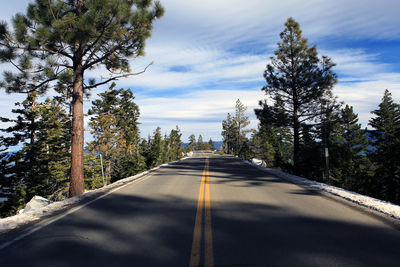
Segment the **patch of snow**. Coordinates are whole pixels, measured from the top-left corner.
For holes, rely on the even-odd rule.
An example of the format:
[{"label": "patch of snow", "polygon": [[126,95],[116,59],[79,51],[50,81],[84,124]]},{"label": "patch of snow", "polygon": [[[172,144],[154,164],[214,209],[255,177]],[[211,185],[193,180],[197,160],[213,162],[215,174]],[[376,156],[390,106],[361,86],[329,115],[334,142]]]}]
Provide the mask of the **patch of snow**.
[{"label": "patch of snow", "polygon": [[247,161],[245,162],[262,170],[264,170],[277,176],[290,181],[297,184],[309,186],[312,188],[317,189],[342,198],[357,204],[380,212],[397,219],[400,219],[400,206],[395,204],[377,199],[367,196],[363,195],[341,188],[309,180],[305,178],[290,174],[274,169],[265,167],[255,163]]},{"label": "patch of snow", "polygon": [[193,155],[193,151],[191,151],[186,153],[184,152],[182,153],[185,158],[185,159],[189,157],[192,157]]},{"label": "patch of snow", "polygon": [[252,163],[259,166],[263,166],[266,167],[266,165],[265,161],[259,159],[253,158],[249,161]]},{"label": "patch of snow", "polygon": [[[9,217],[0,219],[0,233],[8,231],[24,224],[32,222],[41,218],[42,216],[51,214],[57,211],[70,206],[83,200],[101,194],[105,193],[110,190],[131,182],[138,179],[143,176],[160,168],[161,167],[173,164],[179,161],[175,161],[173,162],[166,163],[149,170],[148,170],[130,177],[125,178],[117,181],[104,187],[97,189],[88,191],[83,194],[61,201],[53,202],[43,207],[36,209],[32,209],[16,215]],[[186,158],[188,157],[180,159],[183,160],[188,159]]]}]

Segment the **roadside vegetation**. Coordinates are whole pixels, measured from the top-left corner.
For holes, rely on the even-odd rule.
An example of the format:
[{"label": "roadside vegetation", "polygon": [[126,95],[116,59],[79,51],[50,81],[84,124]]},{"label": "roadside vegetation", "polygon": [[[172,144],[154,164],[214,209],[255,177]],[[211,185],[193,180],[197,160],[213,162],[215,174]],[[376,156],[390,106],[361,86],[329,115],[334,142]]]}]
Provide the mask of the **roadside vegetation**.
[{"label": "roadside vegetation", "polygon": [[[37,0],[29,4],[26,14],[19,13],[14,16],[11,29],[5,22],[0,22],[0,61],[10,67],[4,74],[0,87],[8,93],[26,94],[26,99],[21,103],[17,103],[14,112],[16,119],[0,118],[8,127],[2,130],[6,135],[0,137],[0,147],[3,152],[0,156],[0,198],[8,199],[0,205],[0,216],[14,214],[32,197],[37,194],[58,199],[63,197],[79,195],[86,189],[97,187],[100,166],[98,156],[104,153],[105,175],[107,180],[114,180],[123,175],[131,175],[181,154],[175,151],[180,149],[179,129],[161,139],[160,129],[145,142],[138,139],[139,134],[137,129],[139,112],[133,101],[133,94],[128,90],[111,88],[107,93],[111,96],[116,94],[114,99],[102,99],[103,103],[96,103],[91,112],[94,116],[90,123],[94,130],[95,141],[89,143],[85,153],[83,102],[90,99],[90,93],[92,89],[129,76],[143,73],[148,67],[134,74],[130,69],[130,61],[144,54],[145,40],[150,37],[154,21],[162,17],[164,10],[159,2],[119,0],[93,1],[73,0],[75,1]],[[101,66],[110,74],[107,78],[87,78],[87,72]],[[116,109],[113,102],[106,107],[107,101],[118,101],[128,110]],[[20,147],[19,151],[10,154],[6,151],[11,147]],[[54,96],[42,101],[43,97],[48,91]],[[121,116],[130,116],[132,111],[135,117],[121,119]],[[116,155],[125,157],[120,162],[115,159]],[[112,143],[106,145],[104,140],[111,140]],[[118,154],[110,157],[110,152]]]},{"label": "roadside vegetation", "polygon": [[260,101],[260,108],[255,110],[259,123],[257,130],[245,130],[249,119],[243,114],[246,109],[238,99],[236,103],[234,115],[227,113],[227,118],[222,122],[224,146],[224,151],[246,159],[255,158],[264,160],[267,166],[278,168],[287,172],[330,184],[381,199],[400,204],[400,105],[393,100],[389,91],[385,90],[379,107],[371,112],[374,116],[369,122],[370,129],[363,129],[352,107],[338,101],[331,90],[338,79],[332,69],[335,65],[328,56],[318,56],[316,46],[309,46],[307,40],[302,35],[299,24],[290,18],[280,36],[281,40],[264,73],[266,84],[262,89],[266,94],[266,99]]}]

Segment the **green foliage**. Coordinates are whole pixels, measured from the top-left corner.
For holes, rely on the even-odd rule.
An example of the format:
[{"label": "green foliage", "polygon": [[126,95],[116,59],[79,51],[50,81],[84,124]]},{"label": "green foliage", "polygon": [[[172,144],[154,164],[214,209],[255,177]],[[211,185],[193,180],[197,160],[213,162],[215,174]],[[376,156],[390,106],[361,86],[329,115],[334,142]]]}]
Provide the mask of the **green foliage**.
[{"label": "green foliage", "polygon": [[225,153],[230,154],[234,154],[237,150],[237,130],[238,128],[236,122],[233,118],[229,112],[227,115],[227,119],[222,121],[222,129],[223,129],[221,134],[223,138],[224,145],[224,149]]},{"label": "green foliage", "polygon": [[176,128],[177,129],[172,129],[169,136],[169,140],[168,145],[169,143],[169,154],[168,152],[169,157],[168,161],[174,161],[180,159],[182,156],[183,149],[182,148],[183,143],[182,143],[181,139],[182,133],[181,135],[180,130],[177,125]]},{"label": "green foliage", "polygon": [[3,193],[8,199],[2,206],[1,211],[2,216],[13,214],[21,208],[35,195],[39,195],[49,197],[55,192],[64,189],[67,185],[67,179],[69,171],[70,161],[70,156],[69,152],[70,144],[69,119],[63,108],[57,101],[48,99],[41,103],[37,101],[37,93],[29,93],[27,99],[20,103],[16,103],[17,108],[12,111],[17,115],[16,119],[0,118],[4,122],[10,123],[13,125],[1,130],[10,136],[1,138],[1,146],[6,148],[21,147],[19,151],[7,156],[5,153],[1,160],[1,164],[0,186]]},{"label": "green foliage", "polygon": [[101,153],[104,160],[104,169],[105,177],[114,181],[129,176],[133,175],[146,169],[145,159],[142,155],[140,149],[140,138],[138,124],[138,119],[140,114],[138,106],[134,102],[134,96],[132,91],[124,89],[115,89],[114,83],[107,91],[99,94],[100,99],[93,101],[92,106],[88,113],[92,116],[89,123],[91,127],[94,140],[88,144],[87,149],[93,153]]},{"label": "green foliage", "polygon": [[400,203],[400,108],[399,104],[394,103],[390,92],[386,90],[377,110],[371,112],[376,116],[370,120],[369,124],[373,127],[373,131],[371,131],[372,139],[372,143],[375,148],[375,150],[371,152],[370,157],[372,161],[376,166],[376,171],[374,181],[377,185],[376,189],[378,194],[383,196],[387,200],[397,203]]},{"label": "green foliage", "polygon": [[334,140],[332,140],[332,174],[337,183],[348,189],[358,191],[367,191],[364,188],[368,186],[362,179],[366,176],[367,166],[370,165],[366,156],[366,149],[369,143],[366,135],[366,131],[361,129],[361,126],[358,122],[358,115],[353,113],[353,108],[347,105],[341,110],[338,130]]},{"label": "green foliage", "polygon": [[263,128],[258,131],[253,131],[252,138],[251,136],[252,146],[252,157],[264,160],[266,164],[268,167],[275,166],[275,156],[276,152],[272,144],[271,143],[270,137],[267,132],[265,128]]},{"label": "green foliage", "polygon": [[[11,32],[5,23],[0,24],[0,62],[11,64],[15,67],[15,72],[9,70],[3,73],[4,78],[0,85],[6,92],[31,93],[36,92],[40,94],[44,93],[55,84],[58,91],[66,94],[62,99],[69,102],[69,109],[72,116],[71,169],[70,195],[75,195],[83,192],[82,174],[83,175],[82,161],[84,137],[83,104],[83,96],[88,94],[91,89],[118,79],[140,73],[131,73],[129,59],[144,55],[145,40],[151,35],[153,22],[164,14],[164,10],[160,3],[149,0],[143,1],[119,0],[36,0],[28,6],[26,14],[17,14],[13,19],[13,28]],[[105,67],[110,74],[109,78],[99,81],[92,79],[85,83],[85,72],[101,66]],[[66,81],[66,86],[59,85]]]},{"label": "green foliage", "polygon": [[191,134],[189,137],[189,146],[191,150],[195,150],[197,149],[197,145],[196,138],[194,134]]},{"label": "green foliage", "polygon": [[[267,84],[263,89],[267,94],[268,100],[260,101],[261,108],[254,110],[260,122],[258,131],[254,131],[251,140],[252,156],[262,159],[270,166],[277,167],[313,179],[332,183],[337,186],[400,204],[400,106],[393,101],[390,93],[386,90],[379,108],[371,112],[376,116],[369,121],[374,130],[368,131],[372,140],[368,140],[367,129],[363,130],[358,122],[358,117],[350,106],[343,107],[332,94],[331,90],[336,81],[336,76],[331,70],[334,65],[327,57],[319,58],[315,46],[309,47],[306,40],[302,37],[299,25],[292,19],[288,19],[280,36],[281,41],[264,74]],[[234,120],[229,116],[223,123],[223,135],[227,145],[233,147],[235,143],[235,135],[229,136],[230,128],[238,127]],[[324,149],[329,150],[329,157],[325,158]]]},{"label": "green foliage", "polygon": [[329,93],[334,84],[337,82],[336,76],[331,70],[334,65],[329,58],[325,56],[319,57],[315,46],[309,47],[307,39],[303,38],[299,24],[290,17],[285,24],[285,29],[280,35],[281,41],[278,45],[278,49],[275,52],[275,56],[271,57],[271,61],[264,73],[267,84],[262,89],[274,103],[271,107],[265,102],[261,103],[265,112],[259,111],[257,115],[259,116],[272,114],[271,119],[276,120],[273,126],[282,126],[291,128],[293,133],[293,152],[294,171],[298,174],[300,170],[299,161],[300,145],[304,127],[301,126],[306,123],[310,123],[314,118],[320,114],[320,101],[322,97]]},{"label": "green foliage", "polygon": [[213,142],[211,138],[210,139],[208,143],[208,145],[209,149],[213,151],[216,150],[216,149]]},{"label": "green foliage", "polygon": [[150,142],[149,155],[149,168],[151,168],[159,165],[163,163],[162,155],[163,149],[163,142],[161,132],[161,128],[157,127],[153,134],[153,136]]},{"label": "green foliage", "polygon": [[[87,190],[94,189],[102,187],[104,185],[103,180],[101,166],[101,162],[99,156],[92,152],[93,153],[85,153],[84,158],[84,162],[85,188]],[[110,177],[105,177],[105,181],[107,185],[110,181]],[[102,163],[106,165],[109,163],[106,161]]]},{"label": "green foliage", "polygon": [[[245,129],[250,123],[248,116],[244,115],[247,109],[238,98],[235,105],[235,114],[233,117],[229,112],[227,115],[227,119],[222,121],[222,133],[224,144],[224,149],[226,153],[231,154],[242,156],[243,153],[249,149],[248,139],[246,136],[251,130]],[[243,145],[246,144],[246,147]]]}]

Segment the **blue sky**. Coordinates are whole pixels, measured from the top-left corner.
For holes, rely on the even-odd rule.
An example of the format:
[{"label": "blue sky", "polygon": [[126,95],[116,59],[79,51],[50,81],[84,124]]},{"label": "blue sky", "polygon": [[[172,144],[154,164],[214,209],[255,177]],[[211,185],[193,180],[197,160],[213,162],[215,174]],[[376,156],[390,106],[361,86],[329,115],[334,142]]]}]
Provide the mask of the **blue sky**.
[{"label": "blue sky", "polygon": [[[162,127],[163,132],[168,132],[177,125],[182,129],[184,142],[192,132],[197,136],[201,133],[204,140],[221,140],[221,122],[228,112],[233,112],[236,99],[239,98],[248,108],[248,115],[251,120],[251,127],[256,128],[258,122],[254,115],[253,109],[258,107],[258,101],[266,97],[260,89],[264,85],[263,72],[279,41],[279,35],[288,17],[293,17],[300,25],[304,35],[312,45],[316,45],[320,55],[331,57],[336,64],[335,70],[339,77],[339,82],[333,90],[340,100],[354,106],[354,110],[359,114],[360,121],[365,128],[371,116],[370,111],[377,108],[385,89],[389,89],[398,103],[400,99],[400,0],[357,0],[353,1],[337,0],[280,1],[254,0],[243,1],[235,0],[192,0],[188,1],[172,0],[160,0],[166,10],[165,16],[155,24],[152,38],[148,40],[146,47],[146,56],[132,61],[132,71],[140,71],[154,59],[155,64],[148,69],[146,73],[118,81],[117,86],[132,89],[136,96],[136,101],[141,110],[141,133],[144,138],[158,126]],[[3,19],[9,20],[12,14],[24,11],[29,0],[14,1],[11,5],[4,1],[0,14]],[[13,103],[22,96],[6,95],[0,92],[0,108],[4,116],[10,113]],[[105,74],[104,70],[99,68],[86,75],[98,78]],[[105,87],[93,90],[93,100],[98,92],[103,91]],[[90,108],[90,102],[85,102],[85,109]]]}]

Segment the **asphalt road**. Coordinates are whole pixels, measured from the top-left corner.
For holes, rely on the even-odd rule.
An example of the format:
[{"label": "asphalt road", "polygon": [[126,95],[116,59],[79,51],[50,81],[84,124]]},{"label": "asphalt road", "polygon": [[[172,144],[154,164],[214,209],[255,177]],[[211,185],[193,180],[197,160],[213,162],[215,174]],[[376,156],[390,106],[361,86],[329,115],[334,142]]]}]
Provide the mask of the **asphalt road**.
[{"label": "asphalt road", "polygon": [[176,164],[164,167],[125,187],[76,211],[20,240],[0,251],[0,266],[187,266],[191,265],[224,266],[400,266],[400,232],[378,218],[339,202],[275,177],[248,165],[235,158],[205,154],[201,157],[187,159]]}]

